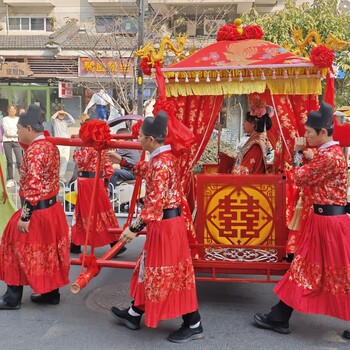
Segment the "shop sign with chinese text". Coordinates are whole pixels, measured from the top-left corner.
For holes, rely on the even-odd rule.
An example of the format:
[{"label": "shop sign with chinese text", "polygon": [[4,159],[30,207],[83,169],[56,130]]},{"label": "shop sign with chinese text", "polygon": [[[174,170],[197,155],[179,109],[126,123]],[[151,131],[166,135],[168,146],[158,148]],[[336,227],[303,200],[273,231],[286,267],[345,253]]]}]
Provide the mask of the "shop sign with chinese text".
[{"label": "shop sign with chinese text", "polygon": [[81,57],[79,60],[79,77],[106,77],[116,75],[123,77],[132,77],[133,73],[134,59],[132,58],[89,58]]}]

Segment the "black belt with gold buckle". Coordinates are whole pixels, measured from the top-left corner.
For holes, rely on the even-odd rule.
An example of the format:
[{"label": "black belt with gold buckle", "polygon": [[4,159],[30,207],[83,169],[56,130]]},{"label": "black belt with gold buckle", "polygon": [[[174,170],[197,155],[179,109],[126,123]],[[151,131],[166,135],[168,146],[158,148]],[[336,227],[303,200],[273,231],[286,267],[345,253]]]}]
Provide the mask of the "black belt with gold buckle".
[{"label": "black belt with gold buckle", "polygon": [[39,210],[48,208],[52,206],[57,203],[57,199],[55,195],[54,197],[48,198],[50,199],[39,200],[36,206],[35,205],[35,210]]},{"label": "black belt with gold buckle", "polygon": [[332,216],[343,215],[347,213],[347,209],[346,206],[334,205],[325,205],[313,204],[314,212],[315,214],[327,216]]}]

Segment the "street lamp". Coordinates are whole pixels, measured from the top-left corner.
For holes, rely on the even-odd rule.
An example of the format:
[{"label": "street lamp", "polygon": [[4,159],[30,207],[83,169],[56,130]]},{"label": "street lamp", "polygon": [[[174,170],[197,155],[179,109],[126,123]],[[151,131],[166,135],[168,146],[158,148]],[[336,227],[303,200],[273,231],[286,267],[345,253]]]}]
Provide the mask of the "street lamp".
[{"label": "street lamp", "polygon": [[[137,62],[137,114],[139,115],[143,115],[143,80],[143,75],[142,71],[140,67],[140,63],[141,57],[138,57]],[[138,49],[140,49],[140,47],[144,45],[144,0],[138,0]]]}]

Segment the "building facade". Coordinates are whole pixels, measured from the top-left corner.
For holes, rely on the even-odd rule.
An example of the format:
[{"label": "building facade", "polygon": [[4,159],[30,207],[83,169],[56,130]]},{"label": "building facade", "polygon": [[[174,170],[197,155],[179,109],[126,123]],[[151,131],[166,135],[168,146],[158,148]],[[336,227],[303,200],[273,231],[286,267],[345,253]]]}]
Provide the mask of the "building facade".
[{"label": "building facade", "polygon": [[[25,107],[33,102],[39,104],[46,113],[47,121],[55,110],[63,105],[74,115],[80,114],[93,92],[103,88],[115,98],[117,109],[123,109],[128,113],[132,112],[136,93],[136,60],[132,54],[141,42],[138,36],[138,26],[141,22],[138,14],[141,10],[144,15],[144,32],[142,42],[158,39],[165,34],[174,35],[181,32],[185,33],[197,46],[206,45],[214,39],[218,27],[255,7],[260,12],[269,12],[281,8],[285,1],[275,0],[236,1],[194,0],[148,0],[143,4],[134,0],[0,0],[0,116],[6,114],[8,104],[15,104],[19,107]],[[61,81],[74,83],[72,96],[63,96],[58,86]],[[153,80],[145,80],[144,99],[149,99],[155,87]]]}]

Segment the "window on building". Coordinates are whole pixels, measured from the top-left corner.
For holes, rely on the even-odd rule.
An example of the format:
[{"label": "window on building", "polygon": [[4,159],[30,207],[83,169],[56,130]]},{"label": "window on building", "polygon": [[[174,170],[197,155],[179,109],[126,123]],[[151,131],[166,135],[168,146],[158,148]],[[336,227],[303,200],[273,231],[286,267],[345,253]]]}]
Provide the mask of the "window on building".
[{"label": "window on building", "polygon": [[96,33],[120,33],[137,34],[137,20],[132,18],[126,17],[122,17],[106,15],[104,16],[96,16],[95,21]]},{"label": "window on building", "polygon": [[96,32],[99,33],[106,33],[115,32],[116,24],[116,17],[114,16],[96,16],[95,18]]},{"label": "window on building", "polygon": [[52,31],[52,22],[50,18],[38,17],[9,17],[8,20],[9,30],[16,31],[16,30],[21,31]]}]

